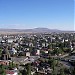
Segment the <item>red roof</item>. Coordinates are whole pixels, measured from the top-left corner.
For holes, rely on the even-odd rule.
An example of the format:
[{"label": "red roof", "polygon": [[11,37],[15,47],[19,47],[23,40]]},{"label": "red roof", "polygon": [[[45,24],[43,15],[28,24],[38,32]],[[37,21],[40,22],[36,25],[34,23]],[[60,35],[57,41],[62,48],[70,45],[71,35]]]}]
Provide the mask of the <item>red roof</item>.
[{"label": "red roof", "polygon": [[10,70],[6,70],[6,74],[14,74],[14,72]]}]

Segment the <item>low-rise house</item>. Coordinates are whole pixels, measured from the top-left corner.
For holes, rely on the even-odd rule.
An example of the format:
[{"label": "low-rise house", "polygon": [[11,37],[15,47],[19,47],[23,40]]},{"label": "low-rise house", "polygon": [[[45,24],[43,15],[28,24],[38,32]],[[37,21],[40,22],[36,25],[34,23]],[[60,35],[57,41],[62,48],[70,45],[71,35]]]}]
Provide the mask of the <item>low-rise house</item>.
[{"label": "low-rise house", "polygon": [[26,56],[30,57],[30,52],[26,52]]},{"label": "low-rise house", "polygon": [[7,42],[9,43],[11,43],[15,40],[13,39],[8,39]]},{"label": "low-rise house", "polygon": [[32,51],[32,55],[36,56],[34,55],[40,55],[40,50],[39,49],[35,49]]},{"label": "low-rise house", "polygon": [[33,47],[33,43],[29,43],[29,47]]},{"label": "low-rise house", "polygon": [[10,54],[16,54],[18,52],[14,49],[16,48],[11,48],[13,49],[9,50]]},{"label": "low-rise house", "polygon": [[68,42],[70,40],[67,39],[64,41]]},{"label": "low-rise house", "polygon": [[42,47],[45,47],[47,45],[44,43],[42,43]]},{"label": "low-rise house", "polygon": [[29,51],[29,48],[25,48],[26,51]]},{"label": "low-rise house", "polygon": [[36,51],[36,55],[40,55],[40,50],[37,49]]},{"label": "low-rise house", "polygon": [[18,75],[18,72],[15,70],[6,70],[6,75]]},{"label": "low-rise house", "polygon": [[1,55],[0,58],[2,60],[11,60],[10,55],[10,54],[7,48],[3,50]]},{"label": "low-rise house", "polygon": [[9,65],[9,60],[0,60],[0,65]]},{"label": "low-rise house", "polygon": [[18,43],[14,43],[13,47],[17,48],[19,45]]},{"label": "low-rise house", "polygon": [[47,55],[48,51],[48,50],[44,50],[44,51]]}]

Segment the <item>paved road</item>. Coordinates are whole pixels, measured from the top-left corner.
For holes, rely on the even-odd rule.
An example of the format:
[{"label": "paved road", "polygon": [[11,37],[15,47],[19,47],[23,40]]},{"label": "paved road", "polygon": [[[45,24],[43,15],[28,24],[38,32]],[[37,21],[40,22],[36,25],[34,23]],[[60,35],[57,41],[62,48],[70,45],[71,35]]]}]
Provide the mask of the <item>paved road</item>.
[{"label": "paved road", "polygon": [[24,65],[28,63],[32,63],[33,62],[39,58],[41,57],[37,56],[30,56],[29,58],[27,57],[18,57],[20,58],[16,57],[12,57],[12,61],[13,61],[18,64],[24,64]]},{"label": "paved road", "polygon": [[62,61],[59,62],[63,64],[63,66],[64,66],[69,69],[70,68],[74,67],[68,62]]},{"label": "paved road", "polygon": [[73,67],[70,63],[69,61],[74,60],[75,60],[75,56],[67,56],[69,57],[64,57],[63,60],[60,59],[63,65],[67,67],[68,68]]},{"label": "paved road", "polygon": [[57,58],[59,58],[59,62],[63,64],[66,68],[70,68],[73,67],[69,62],[69,60],[74,59],[75,59],[75,56],[69,56],[69,54],[66,54],[62,56],[54,56],[55,60]]}]

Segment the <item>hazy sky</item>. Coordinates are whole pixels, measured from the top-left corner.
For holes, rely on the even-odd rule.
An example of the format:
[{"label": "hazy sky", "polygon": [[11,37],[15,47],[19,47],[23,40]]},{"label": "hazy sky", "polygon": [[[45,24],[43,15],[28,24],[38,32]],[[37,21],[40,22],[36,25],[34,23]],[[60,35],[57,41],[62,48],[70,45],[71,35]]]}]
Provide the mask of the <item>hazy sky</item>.
[{"label": "hazy sky", "polygon": [[19,29],[21,28],[26,29],[31,28],[44,27],[52,29],[69,30],[74,30],[75,26],[74,28],[74,0],[0,0],[0,28],[9,28],[14,29],[12,28]]}]

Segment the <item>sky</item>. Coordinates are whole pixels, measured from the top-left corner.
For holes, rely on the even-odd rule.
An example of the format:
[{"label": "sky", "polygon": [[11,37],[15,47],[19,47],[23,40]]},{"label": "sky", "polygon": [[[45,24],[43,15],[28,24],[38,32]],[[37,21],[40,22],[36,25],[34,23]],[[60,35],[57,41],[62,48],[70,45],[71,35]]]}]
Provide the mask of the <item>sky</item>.
[{"label": "sky", "polygon": [[44,28],[54,29],[67,30],[74,30],[75,28],[74,21],[75,23],[74,19],[75,15],[74,14],[75,9],[74,6],[75,1],[73,0],[0,0],[0,28],[7,29],[30,29],[39,27]]}]

